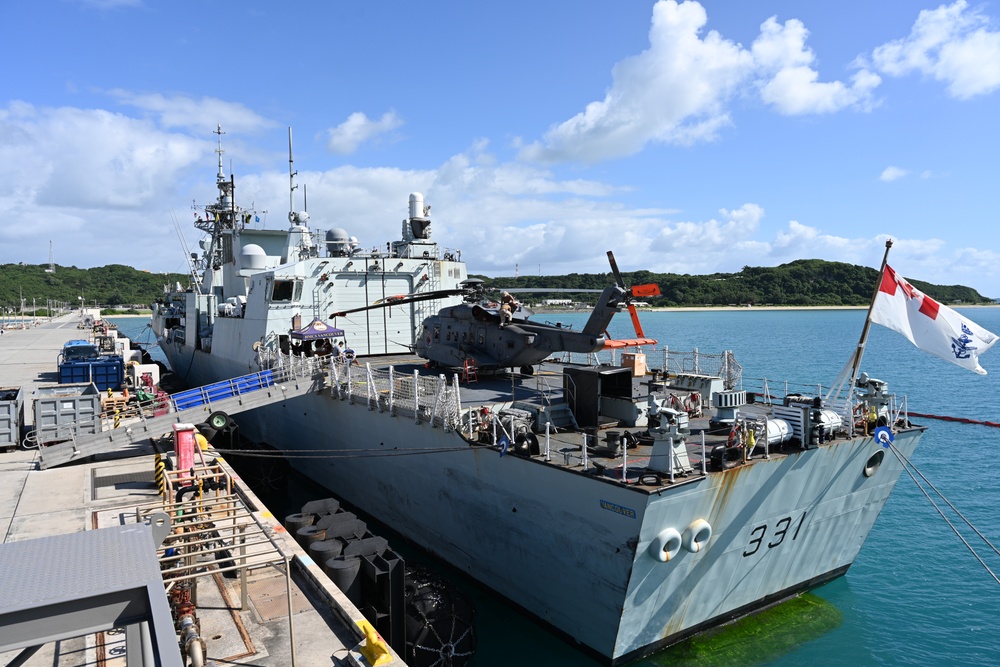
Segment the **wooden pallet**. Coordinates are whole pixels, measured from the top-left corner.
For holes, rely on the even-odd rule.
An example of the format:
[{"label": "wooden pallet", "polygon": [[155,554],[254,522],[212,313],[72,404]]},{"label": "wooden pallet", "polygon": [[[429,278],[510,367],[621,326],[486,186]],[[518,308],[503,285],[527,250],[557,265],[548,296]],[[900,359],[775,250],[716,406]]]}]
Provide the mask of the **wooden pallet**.
[{"label": "wooden pallet", "polygon": [[129,399],[117,396],[109,398],[105,396],[102,399],[102,416],[106,417],[113,418],[117,411],[120,417],[132,416],[137,413],[137,408],[133,405],[129,405]]}]

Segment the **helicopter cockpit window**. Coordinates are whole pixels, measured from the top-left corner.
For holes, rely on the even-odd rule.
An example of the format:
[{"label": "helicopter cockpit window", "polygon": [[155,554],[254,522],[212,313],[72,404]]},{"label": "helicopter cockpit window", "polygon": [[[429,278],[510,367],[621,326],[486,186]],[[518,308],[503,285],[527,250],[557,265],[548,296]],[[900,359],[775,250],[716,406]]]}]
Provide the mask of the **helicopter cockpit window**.
[{"label": "helicopter cockpit window", "polygon": [[271,297],[272,302],[300,300],[302,292],[302,281],[294,280],[275,280],[273,285]]},{"label": "helicopter cockpit window", "polygon": [[436,342],[440,340],[440,327],[439,325],[435,325],[433,331],[433,338]]},{"label": "helicopter cockpit window", "polygon": [[485,328],[479,328],[478,331],[477,340],[479,345],[485,344]]}]

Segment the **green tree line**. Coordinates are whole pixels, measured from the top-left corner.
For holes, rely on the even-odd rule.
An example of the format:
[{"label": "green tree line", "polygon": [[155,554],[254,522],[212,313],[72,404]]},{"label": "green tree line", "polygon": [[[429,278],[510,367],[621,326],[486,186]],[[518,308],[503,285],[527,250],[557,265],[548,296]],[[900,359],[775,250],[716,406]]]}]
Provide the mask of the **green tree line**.
[{"label": "green tree line", "polygon": [[[658,273],[647,271],[622,272],[623,278],[628,285],[655,283],[660,287],[661,297],[643,297],[642,301],[658,307],[687,306],[767,305],[782,306],[865,306],[870,303],[879,271],[869,267],[815,259],[799,260],[773,267],[745,267],[738,273],[717,273],[705,275]],[[494,278],[475,276],[484,280],[487,288],[501,289],[520,288],[601,289],[615,282],[612,274],[571,274],[559,276],[530,276]],[[918,289],[944,304],[982,304],[993,302],[972,288],[960,285],[936,285],[914,279],[906,278]],[[525,300],[532,301],[551,298],[572,298],[577,302],[594,303],[598,294],[573,294],[540,292]]]},{"label": "green tree line", "polygon": [[77,308],[83,303],[93,308],[95,302],[102,306],[122,307],[141,305],[147,306],[163,293],[164,285],[178,282],[186,286],[189,280],[188,276],[174,273],[168,274],[145,272],[128,266],[116,264],[86,269],[56,265],[54,273],[48,272],[48,265],[14,264],[2,264],[0,268],[0,307],[19,311],[21,297],[25,300],[25,308],[31,308],[33,301],[36,307],[45,308],[49,302],[56,302]]},{"label": "green tree line", "polygon": [[[813,259],[795,261],[775,267],[745,267],[738,273],[717,273],[705,275],[658,273],[643,270],[622,273],[628,285],[656,283],[663,296],[641,298],[652,306],[784,305],[789,306],[863,306],[869,304],[878,273],[870,267]],[[0,307],[18,310],[21,296],[29,309],[33,301],[41,309],[51,300],[74,306],[82,304],[121,307],[150,304],[162,294],[165,285],[188,284],[188,275],[152,273],[117,264],[87,269],[58,266],[53,274],[47,271],[48,265],[0,264]],[[514,288],[587,289],[600,290],[614,282],[612,273],[590,274],[572,273],[568,275],[505,277],[472,276],[484,279],[487,288],[501,289]],[[945,304],[982,304],[992,302],[970,287],[958,285],[943,286],[907,278],[918,289]],[[598,295],[594,293],[568,294],[542,291],[525,300],[536,301],[546,298],[572,298],[575,302],[594,303]]]}]

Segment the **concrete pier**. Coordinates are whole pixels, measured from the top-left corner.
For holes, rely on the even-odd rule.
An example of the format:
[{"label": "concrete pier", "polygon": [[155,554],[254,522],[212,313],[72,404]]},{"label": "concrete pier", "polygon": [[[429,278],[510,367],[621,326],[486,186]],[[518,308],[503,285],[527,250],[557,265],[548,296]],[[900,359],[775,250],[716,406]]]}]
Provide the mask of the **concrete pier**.
[{"label": "concrete pier", "polygon": [[[216,462],[225,471],[240,506],[236,510],[253,530],[258,528],[263,538],[258,549],[247,556],[246,579],[225,577],[211,564],[197,580],[197,611],[208,659],[219,664],[288,665],[334,665],[367,664],[358,648],[364,645],[364,617],[347,599],[229,466],[221,459]],[[0,453],[0,589],[6,594],[21,583],[4,579],[10,563],[5,566],[5,544],[126,525],[151,515],[163,501],[154,479],[154,451],[151,443],[136,456],[134,447],[127,458],[114,453],[88,457],[87,461],[49,470],[39,470],[37,450],[18,449]],[[0,338],[0,387],[22,386],[25,399],[25,421],[31,426],[31,400],[36,385],[57,381],[57,355],[66,341],[87,336],[78,326],[77,316],[65,316],[29,329],[6,331]],[[126,665],[125,631],[112,630],[46,643],[23,663],[22,649],[4,651],[4,628],[0,626],[0,665],[15,664],[38,666],[95,664]],[[404,665],[390,650],[388,665]],[[110,562],[95,567],[116,567]],[[0,622],[5,617],[0,603]]]}]

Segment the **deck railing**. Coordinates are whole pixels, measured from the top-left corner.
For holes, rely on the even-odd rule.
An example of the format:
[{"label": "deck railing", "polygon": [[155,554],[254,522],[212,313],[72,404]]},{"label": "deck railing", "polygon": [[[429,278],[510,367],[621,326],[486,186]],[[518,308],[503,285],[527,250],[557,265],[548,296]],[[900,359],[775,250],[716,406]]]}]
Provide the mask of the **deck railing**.
[{"label": "deck railing", "polygon": [[363,403],[371,410],[413,418],[416,423],[424,422],[450,430],[455,429],[460,422],[460,409],[461,401],[457,375],[453,375],[450,383],[444,374],[436,376],[422,376],[415,369],[412,374],[399,372],[392,366],[385,368],[373,368],[370,363],[360,364],[356,361],[337,360],[329,363],[327,378],[332,397],[354,403]]}]

